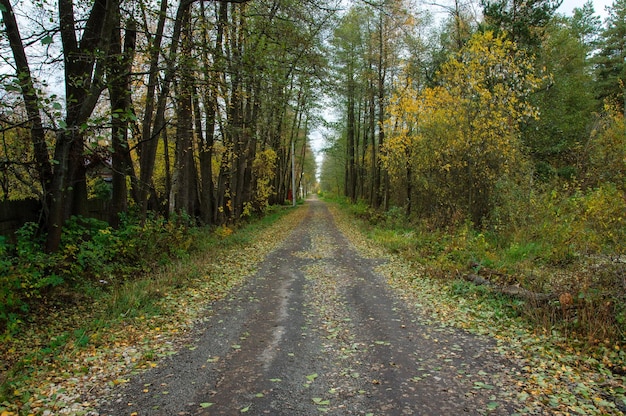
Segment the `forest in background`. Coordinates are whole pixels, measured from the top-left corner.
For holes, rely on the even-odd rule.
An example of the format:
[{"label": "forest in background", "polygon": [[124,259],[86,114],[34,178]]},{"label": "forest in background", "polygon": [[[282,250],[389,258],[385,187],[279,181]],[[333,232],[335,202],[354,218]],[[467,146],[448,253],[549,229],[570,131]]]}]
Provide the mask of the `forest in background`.
[{"label": "forest in background", "polygon": [[336,108],[342,108],[337,123],[332,127],[321,171],[321,189],[325,194],[342,196],[352,203],[354,213],[368,221],[372,238],[446,281],[461,277],[524,302],[523,313],[541,330],[578,340],[588,347],[608,347],[608,355],[621,355],[626,336],[626,127],[624,123],[626,88],[626,1],[616,0],[608,9],[603,23],[590,1],[567,16],[556,13],[561,2],[550,0],[519,1],[483,0],[479,2],[455,2],[445,5],[446,17],[432,29],[427,16],[415,12],[406,2],[356,3],[341,19],[330,40],[330,55],[337,78]]},{"label": "forest in background", "polygon": [[85,205],[88,197],[105,198],[111,200],[110,224],[117,225],[120,214],[133,210],[144,220],[149,211],[162,215],[187,214],[202,224],[225,224],[262,211],[270,204],[282,203],[288,198],[291,186],[291,151],[295,152],[297,167],[296,187],[306,189],[313,186],[315,170],[313,157],[305,138],[315,122],[314,106],[325,60],[319,39],[337,10],[331,5],[303,2],[184,1],[174,4],[166,1],[108,1],[82,2],[62,1],[49,3],[21,2],[15,11],[10,1],[3,1],[3,55],[13,71],[2,78],[3,199],[39,198],[43,205],[41,229],[47,236],[45,248],[49,253],[58,250],[64,222],[72,215],[86,216]]},{"label": "forest in background", "polygon": [[[3,200],[33,198],[41,200],[40,221],[23,225],[13,241],[1,241],[0,328],[8,336],[18,331],[23,314],[45,298],[65,299],[67,289],[127,281],[189,251],[197,225],[207,225],[220,235],[229,235],[234,225],[285,202],[297,190],[310,191],[316,188],[315,160],[310,141],[311,133],[323,129],[327,143],[319,175],[321,192],[345,196],[373,227],[383,226],[376,239],[445,278],[478,274],[492,283],[520,287],[529,292],[553,296],[538,319],[583,335],[589,344],[624,345],[626,316],[626,280],[624,244],[626,237],[626,138],[624,120],[626,37],[626,0],[616,0],[603,23],[589,2],[566,17],[557,13],[558,0],[454,2],[427,7],[408,0],[302,1],[129,1],[119,0],[23,2],[0,1],[2,17],[0,47],[5,65],[0,80],[1,183]],[[111,205],[109,222],[87,219],[88,198],[106,199]],[[429,7],[441,12],[435,21],[428,12]],[[330,107],[338,117],[326,121]]]},{"label": "forest in background", "polygon": [[[1,188],[3,201],[36,198],[42,206],[38,221],[24,224],[13,237],[0,240],[0,330],[13,332],[29,308],[68,289],[101,282],[123,282],[184,253],[190,246],[189,230],[197,226],[213,227],[219,235],[231,234],[233,226],[264,213],[270,205],[282,204],[296,194],[309,192],[315,184],[315,159],[306,137],[317,122],[316,104],[326,65],[322,40],[338,10],[331,2],[301,1],[246,2],[242,1],[88,1],[18,2],[1,0],[0,47],[4,65],[0,81]],[[108,222],[89,218],[87,200],[102,199],[110,206]]]}]

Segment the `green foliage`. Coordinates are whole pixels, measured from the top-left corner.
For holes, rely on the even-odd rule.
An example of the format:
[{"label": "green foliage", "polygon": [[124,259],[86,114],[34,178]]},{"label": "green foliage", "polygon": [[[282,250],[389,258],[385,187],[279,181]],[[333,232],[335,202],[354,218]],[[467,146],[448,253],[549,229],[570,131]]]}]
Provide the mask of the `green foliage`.
[{"label": "green foliage", "polygon": [[532,242],[520,243],[515,242],[503,250],[503,263],[508,264],[515,264],[530,261],[532,262],[540,258],[545,251],[545,249],[542,243],[531,241]]},{"label": "green foliage", "polygon": [[[568,264],[578,258],[597,255],[612,256],[624,254],[626,237],[626,204],[624,192],[617,189],[614,185],[607,183],[597,188],[584,191],[580,189],[565,187],[559,191],[534,192],[530,198],[523,201],[512,198],[508,202],[515,205],[502,205],[498,213],[499,217],[494,217],[491,225],[499,234],[503,247],[509,245],[507,249],[524,247],[533,258],[543,264]],[[515,249],[510,253],[515,259]],[[506,221],[514,216],[516,220]]]},{"label": "green foliage", "polygon": [[43,241],[37,235],[38,225],[34,223],[28,223],[16,232],[17,243],[13,246],[7,245],[3,239],[0,251],[0,265],[2,269],[0,276],[0,331],[15,331],[21,321],[20,315],[28,311],[29,304],[41,298],[46,291],[63,283],[62,277],[51,271],[51,267],[54,263],[56,257],[47,255],[41,251],[40,245]]},{"label": "green foliage", "polygon": [[622,191],[618,190],[614,185],[607,183],[589,192],[581,198],[581,219],[585,224],[585,241],[583,247],[588,251],[599,254],[620,256],[626,253],[626,194]]},{"label": "green foliage", "polygon": [[583,163],[581,169],[585,185],[591,187],[596,187],[603,183],[613,183],[619,190],[626,191],[626,127],[623,114],[614,106],[607,105],[603,114],[598,120],[595,128],[590,135],[582,155]]},{"label": "green foliage", "polygon": [[588,0],[583,6],[582,8],[574,8],[571,20],[571,27],[576,36],[584,47],[586,48],[588,53],[592,52],[598,40],[598,36],[601,31],[601,18],[595,14],[595,11],[592,0]]},{"label": "green foliage", "polygon": [[163,296],[161,290],[164,285],[164,282],[157,283],[150,279],[138,279],[128,281],[114,288],[108,296],[106,304],[107,306],[106,315],[113,318],[135,318],[142,315],[157,315],[160,311],[155,301]]},{"label": "green foliage", "polygon": [[141,223],[129,217],[125,217],[119,229],[110,228],[107,223],[92,218],[72,217],[65,225],[61,247],[57,253],[47,254],[42,251],[44,237],[37,234],[38,226],[33,223],[26,224],[16,233],[17,241],[13,246],[0,241],[0,325],[0,332],[13,332],[19,329],[20,321],[35,301],[54,301],[55,290],[72,291],[91,286],[100,287],[111,287],[128,280],[133,280],[174,258],[185,257],[192,244],[195,233],[189,227],[189,219],[184,217],[167,220],[156,216]]},{"label": "green foliage", "polygon": [[512,40],[522,46],[529,47],[536,47],[541,41],[542,28],[547,25],[555,11],[562,2],[558,0],[530,0],[521,2],[506,0],[481,0],[486,23],[492,28],[508,33]]},{"label": "green foliage", "polygon": [[546,29],[546,35],[537,59],[537,67],[543,67],[551,76],[548,88],[541,89],[532,96],[532,102],[539,110],[540,118],[526,123],[523,129],[523,140],[529,154],[535,164],[536,177],[547,180],[557,175],[570,180],[576,173],[575,161],[578,159],[590,126],[594,120],[594,114],[599,108],[594,96],[593,79],[591,75],[591,64],[587,56],[590,51],[580,38],[586,35],[578,32],[592,30],[577,28],[573,22],[567,19],[555,20]]},{"label": "green foliage", "polygon": [[0,241],[0,323],[3,322],[5,327],[12,331],[18,323],[18,318],[14,311],[22,306],[19,299],[16,295],[16,291],[20,289],[19,280],[9,275],[13,267],[13,263],[7,255],[7,245],[3,237]]},{"label": "green foliage", "polygon": [[[524,308],[515,307],[538,328],[561,331],[570,342],[585,342],[586,346],[596,348],[601,341],[616,346],[626,342],[626,332],[622,329],[626,316],[626,294],[623,278],[626,271],[623,260],[626,250],[626,193],[610,182],[604,183],[595,188],[582,188],[565,184],[556,190],[546,186],[543,191],[504,181],[497,186],[498,207],[480,229],[468,221],[444,227],[425,220],[408,222],[397,207],[386,214],[365,209],[360,205],[350,208],[351,212],[365,221],[368,235],[380,246],[417,264],[429,275],[447,281],[454,277],[470,274],[477,274],[497,285],[517,286],[533,292],[559,294],[568,293],[574,297],[572,312],[565,313],[559,302],[537,303],[526,301]],[[466,282],[459,287],[453,291],[467,293]]]},{"label": "green foliage", "polygon": [[88,179],[89,185],[88,187],[90,192],[89,197],[105,201],[110,201],[112,194],[112,185],[104,180],[99,176]]},{"label": "green foliage", "polygon": [[606,21],[606,28],[601,34],[601,38],[599,43],[600,51],[594,58],[596,76],[598,81],[597,86],[600,98],[606,98],[619,103],[620,108],[624,109],[624,98],[626,94],[626,45],[624,39],[626,39],[626,0],[615,0],[608,10],[609,15]]},{"label": "green foliage", "polygon": [[59,261],[57,265],[58,270],[75,284],[86,278],[93,279],[103,278],[109,274],[108,266],[116,253],[113,247],[111,230],[106,222],[90,218],[75,216],[66,223],[59,252]]},{"label": "green foliage", "polygon": [[[182,235],[194,241],[188,250],[194,254],[179,261],[174,260],[165,267],[158,267],[149,274],[137,273],[127,279],[106,284],[98,282],[84,282],[74,287],[67,284],[60,288],[61,292],[48,294],[39,308],[34,304],[28,315],[16,315],[25,322],[17,322],[13,332],[0,334],[0,355],[6,370],[4,378],[0,380],[0,414],[4,410],[21,414],[41,414],[47,406],[54,414],[60,407],[56,396],[77,386],[73,381],[84,376],[93,368],[98,368],[102,377],[89,377],[89,383],[100,386],[107,381],[117,385],[121,380],[121,369],[112,357],[119,356],[129,345],[133,345],[131,366],[135,369],[144,368],[160,357],[171,354],[172,348],[171,339],[183,328],[189,328],[205,313],[207,303],[224,297],[237,284],[252,274],[261,258],[275,248],[301,220],[305,211],[271,206],[264,217],[250,221],[225,238],[217,238],[212,228],[188,229]],[[188,218],[174,218],[169,226],[178,230],[187,227]],[[83,233],[97,235],[99,222],[88,220],[77,224],[92,224],[92,229]],[[146,224],[146,229],[161,223],[167,230],[168,222],[154,218]],[[124,218],[124,226],[137,225],[136,232],[144,228],[128,218]],[[79,226],[73,224],[75,235],[81,235]],[[284,223],[276,221],[286,216]],[[1,251],[8,246],[0,246]]]}]

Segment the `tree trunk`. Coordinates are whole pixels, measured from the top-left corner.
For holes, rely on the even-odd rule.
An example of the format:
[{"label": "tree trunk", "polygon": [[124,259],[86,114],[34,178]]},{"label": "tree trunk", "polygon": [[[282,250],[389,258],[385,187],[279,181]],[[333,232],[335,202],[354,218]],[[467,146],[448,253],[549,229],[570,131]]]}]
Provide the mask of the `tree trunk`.
[{"label": "tree trunk", "polygon": [[[386,64],[385,59],[385,51],[384,24],[383,11],[381,10],[379,16],[379,25],[378,77],[378,155],[383,148],[385,135],[384,129],[385,109],[385,77],[386,73],[384,65]],[[376,160],[376,172],[375,177],[377,182],[375,187],[378,195],[381,195],[381,186],[382,188],[382,197],[384,209],[388,209],[389,199],[389,183],[388,175],[383,173],[380,161]],[[376,202],[376,208],[380,207],[380,196]]]},{"label": "tree trunk", "polygon": [[[142,130],[142,144],[140,152],[140,182],[142,186],[140,195],[141,199],[141,214],[144,219],[148,208],[148,200],[147,196],[150,192],[156,159],[156,153],[158,142],[156,138],[163,134],[166,127],[165,114],[171,86],[176,70],[177,54],[184,16],[188,11],[192,1],[188,0],[183,0],[179,4],[174,25],[168,60],[160,95],[158,96],[156,112],[152,128],[150,131],[153,103],[153,99],[146,100],[146,110]],[[158,79],[158,64],[159,48],[156,47],[157,41],[160,46],[162,30],[159,26],[160,31],[155,38],[155,45],[152,51],[151,62],[150,75],[148,92],[155,87]],[[163,3],[161,9],[165,9]],[[154,72],[154,79],[151,78]],[[163,13],[161,18],[165,18]]]},{"label": "tree trunk", "polygon": [[[200,218],[203,223],[208,224],[214,222],[215,210],[215,201],[213,175],[213,154],[217,107],[218,83],[223,71],[218,70],[222,64],[222,48],[224,25],[224,11],[227,6],[226,2],[220,2],[218,12],[218,19],[215,46],[213,50],[213,66],[209,60],[209,47],[202,48],[203,74],[206,85],[203,99],[206,130],[202,135],[201,111],[199,99],[195,99],[195,108],[196,126],[199,142],[200,186]],[[208,27],[204,2],[200,3],[203,27]],[[209,44],[206,28],[203,32],[204,46]],[[214,75],[209,70],[214,70],[218,73]],[[198,98],[198,93],[193,95]]]},{"label": "tree trunk", "polygon": [[82,32],[82,39],[78,41],[76,36],[77,30],[74,18],[73,4],[71,0],[58,0],[59,17],[65,69],[66,108],[65,128],[58,134],[55,149],[55,168],[53,174],[46,250],[50,252],[58,250],[60,244],[63,225],[69,214],[86,214],[86,201],[87,195],[83,151],[84,145],[81,127],[90,117],[103,89],[101,80],[103,69],[96,50],[106,51],[109,44],[113,14],[120,7],[116,0],[95,0]]},{"label": "tree trunk", "polygon": [[305,159],[307,154],[306,153],[307,146],[308,126],[309,120],[307,116],[305,120],[305,125],[303,130],[303,134],[304,140],[302,146],[300,162],[300,172],[298,176],[298,181],[296,187],[298,190],[302,188],[302,181],[304,174]]},{"label": "tree trunk", "polygon": [[370,206],[376,208],[379,206],[379,195],[378,195],[380,183],[377,158],[376,131],[376,110],[375,89],[372,79],[369,86],[370,93],[369,100],[369,122],[370,124],[369,131],[371,139],[371,158],[370,165],[371,173],[370,194],[369,196]]},{"label": "tree trunk", "polygon": [[[140,165],[139,192],[137,203],[141,208],[141,213],[144,219],[148,208],[148,200],[154,168],[160,130],[152,129],[152,123],[154,114],[155,100],[155,92],[158,81],[159,67],[159,60],[168,4],[167,0],[161,0],[161,4],[156,32],[154,37],[150,45],[150,66],[148,72],[148,80],[145,103],[144,115],[142,126],[141,142],[138,149]],[[159,127],[163,127],[163,123],[159,123]],[[148,32],[146,23],[146,32]]]},{"label": "tree trunk", "polygon": [[246,119],[245,133],[247,136],[247,158],[243,180],[242,198],[245,205],[252,202],[254,185],[253,181],[252,166],[256,156],[258,140],[255,134],[260,105],[259,100],[260,80],[253,81],[255,82],[250,81],[250,88],[248,94],[251,98],[248,103],[245,119]]},{"label": "tree trunk", "polygon": [[191,56],[191,22],[189,8],[182,16],[181,56],[178,62],[181,72],[177,96],[177,110],[176,143],[174,182],[173,186],[174,204],[176,212],[194,215],[194,210],[195,197],[193,152],[194,154],[193,139],[192,96],[192,64],[189,60]]},{"label": "tree trunk", "polygon": [[2,16],[15,62],[17,79],[21,88],[26,110],[30,125],[30,131],[38,177],[42,190],[42,205],[47,213],[47,206],[52,179],[52,168],[45,139],[45,134],[41,117],[39,110],[40,106],[40,101],[37,95],[29,67],[27,58],[17,23],[10,0],[0,0],[0,3],[3,7]]},{"label": "tree trunk", "polygon": [[109,223],[114,226],[119,225],[119,214],[127,210],[127,202],[128,192],[126,179],[129,173],[129,164],[130,158],[128,140],[128,127],[131,109],[130,96],[130,76],[134,55],[136,39],[136,32],[134,22],[130,19],[125,34],[125,42],[123,52],[121,42],[121,21],[119,13],[116,17],[117,23],[113,29],[111,40],[109,66],[109,91],[112,115],[111,122],[112,152],[112,190],[111,207],[109,211]]},{"label": "tree trunk", "polygon": [[352,202],[356,202],[356,176],[355,153],[355,135],[356,131],[355,108],[355,92],[353,74],[350,73],[348,81],[347,122],[347,144],[346,183],[346,196],[349,197]]}]

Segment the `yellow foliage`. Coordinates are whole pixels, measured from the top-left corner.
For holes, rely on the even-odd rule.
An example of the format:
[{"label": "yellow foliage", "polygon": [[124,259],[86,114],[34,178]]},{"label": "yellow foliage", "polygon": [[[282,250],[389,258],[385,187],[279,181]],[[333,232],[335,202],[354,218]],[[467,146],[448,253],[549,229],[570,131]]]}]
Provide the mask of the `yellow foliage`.
[{"label": "yellow foliage", "polygon": [[589,185],[596,185],[603,182],[610,182],[618,186],[621,190],[626,191],[626,126],[623,114],[617,108],[607,105],[605,108],[605,115],[600,121],[599,125],[592,133],[585,150],[588,155],[587,178]]},{"label": "yellow foliage", "polygon": [[584,242],[586,248],[595,252],[601,252],[606,251],[610,253],[624,254],[626,250],[626,195],[611,184],[604,184],[603,186],[588,193],[582,200],[583,215],[579,218],[586,226]]},{"label": "yellow foliage", "polygon": [[390,116],[386,123],[386,131],[390,132],[385,145],[383,163],[393,177],[401,179],[409,167],[413,175],[411,179],[418,188],[417,192],[429,193],[418,198],[436,207],[447,206],[449,212],[461,210],[479,222],[489,211],[491,189],[500,178],[520,169],[523,164],[520,136],[520,125],[526,119],[537,116],[537,111],[527,100],[530,93],[538,88],[543,79],[534,74],[531,60],[504,37],[487,32],[475,35],[455,58],[444,64],[439,75],[439,86],[417,90],[409,79],[406,87],[397,91],[390,104]]},{"label": "yellow foliage", "polygon": [[274,150],[270,148],[259,152],[258,151],[252,165],[252,169],[255,180],[256,178],[255,196],[252,204],[248,204],[244,209],[244,214],[250,215],[254,209],[259,212],[263,212],[268,205],[268,201],[273,192],[273,187],[270,182],[274,179],[276,169],[275,168],[277,156]]},{"label": "yellow foliage", "polygon": [[219,236],[220,237],[225,238],[229,236],[233,233],[233,231],[230,227],[224,226],[220,226],[215,230],[215,234]]}]

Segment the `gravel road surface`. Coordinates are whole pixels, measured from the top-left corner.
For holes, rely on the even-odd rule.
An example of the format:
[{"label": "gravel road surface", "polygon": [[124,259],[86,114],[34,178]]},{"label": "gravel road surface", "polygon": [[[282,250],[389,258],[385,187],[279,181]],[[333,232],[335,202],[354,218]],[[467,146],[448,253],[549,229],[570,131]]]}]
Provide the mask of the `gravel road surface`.
[{"label": "gravel road surface", "polygon": [[321,201],[309,200],[304,208],[307,214],[280,247],[265,258],[257,273],[227,299],[214,303],[195,331],[190,345],[160,362],[157,367],[137,375],[114,391],[114,396],[98,410],[101,415],[308,415],[473,415],[488,414],[507,415],[515,413],[515,382],[506,375],[514,371],[514,364],[494,352],[495,343],[488,338],[477,336],[424,319],[418,307],[405,303],[374,269],[385,260],[364,258],[338,229],[327,206]]}]

